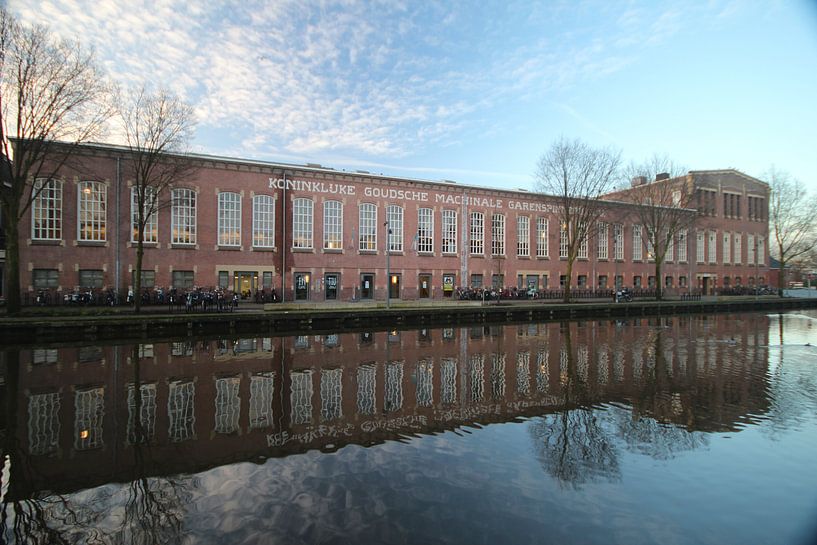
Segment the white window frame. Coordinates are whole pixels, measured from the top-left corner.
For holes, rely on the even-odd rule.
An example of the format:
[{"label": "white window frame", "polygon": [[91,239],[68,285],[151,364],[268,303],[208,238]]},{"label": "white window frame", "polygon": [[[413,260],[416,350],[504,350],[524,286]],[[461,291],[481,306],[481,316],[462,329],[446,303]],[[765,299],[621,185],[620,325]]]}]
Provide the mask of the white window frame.
[{"label": "white window frame", "polygon": [[765,266],[765,241],[764,237],[758,235],[757,240],[757,257],[756,255],[758,265]]},{"label": "white window frame", "polygon": [[608,223],[604,222],[598,222],[597,239],[597,257],[601,260],[607,260],[609,257],[609,232]]},{"label": "white window frame", "polygon": [[233,192],[219,192],[218,197],[218,246],[239,247],[241,243],[241,197],[239,193]]},{"label": "white window frame", "polygon": [[172,200],[171,213],[171,220],[172,244],[187,244],[191,245],[196,244],[197,212],[197,194],[195,190],[186,188],[178,188],[171,191]]},{"label": "white window frame", "polygon": [[[143,235],[143,242],[148,243],[158,243],[158,207],[155,203],[156,199],[156,192],[154,187],[145,186],[145,210],[142,212],[148,212],[152,210],[145,223]],[[131,187],[131,243],[138,243],[138,187]]]},{"label": "white window frame", "polygon": [[709,264],[715,264],[717,261],[717,230],[709,230],[708,233],[708,258]]},{"label": "white window frame", "polygon": [[560,226],[560,251],[559,255],[560,259],[564,259],[568,258],[568,252],[569,248],[568,243],[568,234],[567,227],[563,222]]},{"label": "white window frame", "polygon": [[32,190],[36,196],[32,201],[31,226],[32,240],[62,240],[62,216],[63,182],[59,180],[40,178],[35,181]]},{"label": "white window frame", "polygon": [[632,259],[634,261],[641,261],[643,258],[643,250],[642,229],[642,225],[633,225],[632,232],[633,236]]},{"label": "white window frame", "polygon": [[441,214],[442,216],[442,254],[457,254],[457,210],[444,209]]},{"label": "white window frame", "polygon": [[269,195],[263,194],[253,195],[253,246],[259,248],[275,248],[275,198]]},{"label": "white window frame", "polygon": [[484,255],[484,212],[474,212],[469,213],[470,255]]},{"label": "white window frame", "polygon": [[341,250],[343,246],[343,205],[341,201],[332,200],[328,200],[323,202],[323,248],[326,250]]},{"label": "white window frame", "polygon": [[530,257],[530,216],[517,216],[517,256],[522,257]]},{"label": "white window frame", "polygon": [[731,234],[728,232],[724,232],[723,237],[723,246],[722,253],[723,263],[727,264],[731,263]]},{"label": "white window frame", "polygon": [[376,251],[377,247],[377,206],[372,203],[360,203],[359,210],[358,247],[359,251]]},{"label": "white window frame", "polygon": [[104,242],[106,238],[107,185],[103,182],[89,180],[80,182],[77,187],[77,240],[84,242]]},{"label": "white window frame", "polygon": [[430,254],[434,252],[434,233],[433,208],[418,208],[418,231],[417,250],[419,253]]},{"label": "white window frame", "polygon": [[755,241],[755,236],[752,234],[747,234],[747,265],[755,265],[755,252],[756,248]]},{"label": "white window frame", "polygon": [[705,261],[705,247],[706,233],[703,229],[696,232],[696,262],[699,264],[703,264]]},{"label": "white window frame", "polygon": [[733,233],[734,247],[734,264],[740,265],[742,260],[742,233]]},{"label": "white window frame", "polygon": [[688,245],[688,231],[685,229],[680,231],[678,241],[678,263],[687,263]]},{"label": "white window frame", "polygon": [[541,216],[537,218],[537,243],[536,256],[542,258],[549,258],[549,219]]},{"label": "white window frame", "polygon": [[404,252],[404,208],[397,205],[388,205],[386,210],[387,214],[388,227],[389,231],[388,243],[390,252]]},{"label": "white window frame", "polygon": [[494,213],[492,214],[491,237],[491,252],[492,256],[505,256],[505,214]]},{"label": "white window frame", "polygon": [[618,261],[624,261],[624,228],[623,224],[614,224],[614,259]]},{"label": "white window frame", "polygon": [[313,230],[314,220],[314,201],[309,198],[300,197],[293,199],[293,213],[292,249],[312,250],[314,247]]}]

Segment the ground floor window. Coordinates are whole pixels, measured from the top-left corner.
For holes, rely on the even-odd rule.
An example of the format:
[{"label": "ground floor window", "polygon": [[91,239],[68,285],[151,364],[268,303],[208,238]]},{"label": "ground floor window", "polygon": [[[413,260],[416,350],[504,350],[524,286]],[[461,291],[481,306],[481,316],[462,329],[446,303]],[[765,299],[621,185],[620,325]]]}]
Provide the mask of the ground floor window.
[{"label": "ground floor window", "polygon": [[654,276],[649,276],[648,279],[648,286],[651,290],[652,289],[656,287],[656,277]]},{"label": "ground floor window", "polygon": [[560,287],[564,288],[566,286],[567,282],[567,276],[565,275],[560,275],[559,279],[560,285]]},{"label": "ground floor window", "polygon": [[227,290],[229,286],[229,271],[218,271],[218,288]]},{"label": "ground floor window", "polygon": [[671,276],[666,276],[665,279],[665,287],[672,287],[673,285],[673,277]]},{"label": "ground floor window", "polygon": [[[155,288],[155,271],[151,270],[142,270],[141,275],[141,288]],[[136,271],[132,271],[132,285],[136,286],[135,284]]]},{"label": "ground floor window", "polygon": [[527,289],[530,290],[534,290],[538,291],[539,287],[539,280],[538,275],[527,275]]},{"label": "ground floor window", "polygon": [[471,277],[470,284],[471,288],[481,288],[483,285],[483,275],[481,274],[472,274]]},{"label": "ground floor window", "polygon": [[679,279],[679,287],[687,287],[687,277],[685,276],[680,276]]},{"label": "ground floor window", "polygon": [[740,276],[736,276],[735,279],[735,284],[736,286],[740,286],[742,285],[742,281]]},{"label": "ground floor window", "polygon": [[728,276],[724,276],[723,281],[723,286],[725,287],[729,287],[730,285],[730,277]]},{"label": "ground floor window", "polygon": [[578,287],[587,287],[587,275],[579,275],[578,278]]},{"label": "ground floor window", "polygon": [[502,289],[504,286],[504,274],[492,274],[492,288],[496,290]]},{"label": "ground floor window", "polygon": [[295,291],[295,300],[307,300],[309,297],[309,293],[310,277],[309,273],[295,273],[294,281]]},{"label": "ground floor window", "polygon": [[338,300],[339,273],[327,273],[325,276],[325,300]]},{"label": "ground floor window", "polygon": [[642,280],[641,276],[634,276],[633,279],[633,286],[636,288],[641,288],[642,286]]},{"label": "ground floor window", "polygon": [[264,271],[262,274],[262,285],[263,289],[271,289],[272,287],[272,272],[270,271]]},{"label": "ground floor window", "polygon": [[194,271],[172,271],[172,287],[179,289],[190,289],[194,287]]},{"label": "ground floor window", "polygon": [[58,285],[59,270],[55,269],[33,269],[32,274],[32,282],[34,289],[56,289]]},{"label": "ground floor window", "polygon": [[362,273],[361,276],[361,285],[360,287],[361,299],[373,299],[374,295],[374,279],[375,277],[373,273]]},{"label": "ground floor window", "polygon": [[600,275],[598,278],[598,288],[601,289],[606,289],[607,287],[608,279],[607,275]]},{"label": "ground floor window", "polygon": [[549,284],[548,283],[549,278],[548,275],[543,275],[542,278],[542,285],[543,289],[547,289]]},{"label": "ground floor window", "polygon": [[79,270],[79,286],[82,288],[103,288],[103,282],[104,274],[102,270]]},{"label": "ground floor window", "polygon": [[623,275],[616,275],[615,280],[615,286],[617,289],[623,287],[624,282],[623,277]]}]

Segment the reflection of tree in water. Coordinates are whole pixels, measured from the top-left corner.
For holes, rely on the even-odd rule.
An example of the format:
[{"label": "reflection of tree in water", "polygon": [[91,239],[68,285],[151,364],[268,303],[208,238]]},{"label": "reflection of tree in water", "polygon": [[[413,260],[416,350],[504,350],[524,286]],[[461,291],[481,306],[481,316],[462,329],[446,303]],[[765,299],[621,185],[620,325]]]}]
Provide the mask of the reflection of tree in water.
[{"label": "reflection of tree in water", "polygon": [[33,493],[27,489],[27,483],[32,482],[28,453],[17,444],[16,413],[19,355],[7,353],[7,401],[4,407],[8,427],[2,439],[2,504],[0,508],[0,542],[39,545],[84,543],[93,544],[154,544],[177,543],[181,541],[185,506],[189,503],[195,482],[168,477],[147,477],[150,473],[159,474],[160,470],[151,463],[149,438],[143,431],[141,419],[141,404],[138,353],[136,347],[133,352],[136,408],[134,419],[133,469],[132,480],[125,485],[111,484],[66,495],[55,494],[31,499],[16,499],[31,497]]},{"label": "reflection of tree in water", "polygon": [[610,411],[610,416],[617,428],[616,434],[625,442],[627,450],[649,456],[656,459],[663,460],[671,459],[683,452],[709,445],[708,437],[703,432],[691,432],[678,425],[659,422],[652,418],[644,417],[633,418],[632,414],[628,411],[620,409]]}]

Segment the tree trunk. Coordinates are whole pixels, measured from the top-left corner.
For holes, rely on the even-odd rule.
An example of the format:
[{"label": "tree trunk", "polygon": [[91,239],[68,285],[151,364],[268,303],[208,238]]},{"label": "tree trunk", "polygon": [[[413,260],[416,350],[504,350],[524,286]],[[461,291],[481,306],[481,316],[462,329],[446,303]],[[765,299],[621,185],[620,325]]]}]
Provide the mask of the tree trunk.
[{"label": "tree trunk", "polygon": [[143,231],[141,225],[139,225],[138,232],[136,258],[136,267],[134,273],[134,285],[133,289],[134,293],[134,312],[138,314],[141,309],[141,276],[143,256],[144,247],[143,246]]},{"label": "tree trunk", "polygon": [[655,265],[655,272],[656,300],[661,302],[662,298],[662,293],[661,270],[661,263],[656,258]]},{"label": "tree trunk", "polygon": [[567,265],[566,277],[564,295],[563,302],[568,303],[570,302],[571,294],[571,284],[573,263],[572,259],[568,258]]},{"label": "tree trunk", "polygon": [[7,214],[4,214],[3,221],[5,225],[6,241],[6,298],[7,314],[10,316],[16,316],[20,314],[21,310],[21,291],[20,268],[19,241],[19,227],[17,221],[18,214],[16,209],[12,210],[7,210]]}]

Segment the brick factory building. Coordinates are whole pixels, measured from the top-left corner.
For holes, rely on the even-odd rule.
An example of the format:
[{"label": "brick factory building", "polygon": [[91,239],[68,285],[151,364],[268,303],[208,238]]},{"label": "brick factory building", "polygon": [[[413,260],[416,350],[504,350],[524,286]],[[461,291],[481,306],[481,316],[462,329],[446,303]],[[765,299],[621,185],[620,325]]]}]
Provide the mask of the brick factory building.
[{"label": "brick factory building", "polygon": [[[172,188],[172,205],[161,209],[147,228],[143,268],[143,288],[219,287],[252,296],[274,290],[288,301],[383,300],[387,297],[405,300],[450,298],[457,287],[513,287],[526,290],[558,290],[567,282],[577,290],[611,289],[616,278],[625,286],[647,289],[655,284],[654,271],[631,204],[606,200],[602,229],[581,249],[570,279],[565,278],[566,267],[555,198],[527,191],[514,191],[339,170],[311,164],[299,165],[194,155],[197,170],[187,182]],[[118,290],[122,294],[131,288],[136,249],[132,218],[132,181],[127,176],[128,150],[114,145],[80,145],[76,159],[53,179],[35,181],[39,188],[46,185],[23,220],[20,254],[22,291],[31,299],[38,291],[66,292],[78,289]],[[735,170],[690,171],[685,180],[694,185],[700,202],[693,227],[677,238],[659,279],[669,295],[694,291],[713,293],[723,287],[767,284],[768,184]]]}]

